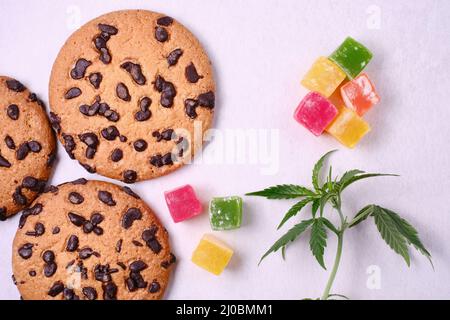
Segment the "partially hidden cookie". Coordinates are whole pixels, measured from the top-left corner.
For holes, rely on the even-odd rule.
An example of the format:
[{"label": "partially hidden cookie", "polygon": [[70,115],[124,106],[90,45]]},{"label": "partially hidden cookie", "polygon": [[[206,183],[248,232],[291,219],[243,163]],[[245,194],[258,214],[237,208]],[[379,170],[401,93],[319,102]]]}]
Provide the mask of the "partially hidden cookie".
[{"label": "partially hidden cookie", "polygon": [[53,66],[49,90],[52,124],[70,157],[77,160],[90,173],[96,173],[128,183],[155,178],[169,173],[179,168],[200,149],[203,136],[212,123],[215,105],[215,84],[210,60],[196,37],[183,26],[172,18],[154,12],[139,10],[129,10],[109,13],[89,22],[74,33],[63,46]]},{"label": "partially hidden cookie", "polygon": [[24,210],[13,245],[13,268],[14,278],[23,299],[28,300],[46,299],[71,300],[128,300],[133,299],[146,300],[162,298],[169,281],[170,274],[175,258],[170,249],[168,234],[152,211],[131,189],[104,182],[79,180],[50,188],[48,192],[38,197],[29,209]]},{"label": "partially hidden cookie", "polygon": [[54,135],[47,117],[44,104],[35,94],[30,92],[22,83],[8,77],[0,76],[0,221],[15,214],[24,208],[36,198],[44,189],[50,174],[52,166],[56,156]]}]

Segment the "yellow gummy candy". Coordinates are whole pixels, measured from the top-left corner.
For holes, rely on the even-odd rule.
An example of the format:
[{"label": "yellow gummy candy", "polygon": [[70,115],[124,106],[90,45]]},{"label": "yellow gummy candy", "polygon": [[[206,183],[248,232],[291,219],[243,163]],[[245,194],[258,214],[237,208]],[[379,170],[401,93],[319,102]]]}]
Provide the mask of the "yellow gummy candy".
[{"label": "yellow gummy candy", "polygon": [[221,241],[214,237],[210,235],[204,235],[194,252],[191,259],[193,263],[206,270],[216,275],[220,275],[228,264],[233,254],[233,250]]},{"label": "yellow gummy candy", "polygon": [[350,148],[354,148],[358,143],[371,129],[368,123],[366,122],[353,111],[345,107],[341,107],[337,106],[339,110],[339,113],[335,120],[330,124],[326,131],[344,145]]},{"label": "yellow gummy candy", "polygon": [[335,92],[336,88],[346,79],[346,75],[341,68],[327,58],[325,57],[320,57],[313,65],[304,78],[301,82],[303,86],[312,91],[315,91],[321,94],[327,98]]}]

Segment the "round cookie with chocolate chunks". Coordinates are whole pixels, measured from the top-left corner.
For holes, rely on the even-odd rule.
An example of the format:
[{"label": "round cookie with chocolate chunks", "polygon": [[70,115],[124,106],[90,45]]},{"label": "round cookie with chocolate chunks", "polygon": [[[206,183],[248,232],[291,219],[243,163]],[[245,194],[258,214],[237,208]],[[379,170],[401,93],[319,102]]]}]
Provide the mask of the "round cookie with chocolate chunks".
[{"label": "round cookie with chocolate chunks", "polygon": [[8,77],[0,76],[0,210],[0,221],[12,216],[30,204],[44,189],[50,174],[56,154],[56,146],[54,134],[47,117],[44,104],[35,94],[30,92],[22,83]]},{"label": "round cookie with chocolate chunks", "polygon": [[175,257],[170,250],[168,233],[148,206],[131,189],[104,182],[80,179],[73,182],[50,188],[35,201],[22,215],[13,245],[13,271],[16,282],[23,299],[30,300],[46,299],[73,300],[83,299],[88,300],[129,300],[133,299],[142,300],[158,299],[162,298],[168,283]]},{"label": "round cookie with chocolate chunks", "polygon": [[109,13],[89,22],[74,33],[63,46],[53,66],[49,89],[52,124],[70,157],[77,160],[90,173],[96,173],[128,183],[155,178],[169,173],[179,168],[201,149],[200,141],[211,125],[215,104],[215,86],[212,67],[207,55],[196,37],[177,21],[162,14],[140,10],[129,10]]}]

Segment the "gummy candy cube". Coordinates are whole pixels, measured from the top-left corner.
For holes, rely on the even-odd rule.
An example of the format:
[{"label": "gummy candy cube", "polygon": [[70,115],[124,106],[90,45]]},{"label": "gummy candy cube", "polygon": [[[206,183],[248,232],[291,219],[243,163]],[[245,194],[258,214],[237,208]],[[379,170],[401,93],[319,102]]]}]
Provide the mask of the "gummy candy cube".
[{"label": "gummy candy cube", "polygon": [[242,209],[243,203],[242,198],[236,196],[232,196],[234,197],[214,198],[210,201],[210,222],[212,229],[217,231],[224,230],[230,230],[239,228],[241,226],[242,218]]},{"label": "gummy candy cube", "polygon": [[311,91],[315,91],[321,93],[324,97],[329,97],[344,80],[346,78],[346,74],[334,63],[325,57],[320,57],[313,65],[304,78],[301,83],[305,87]]},{"label": "gummy candy cube", "polygon": [[301,124],[311,131],[315,136],[320,136],[329,124],[334,120],[338,113],[338,109],[329,101],[318,93],[316,92],[311,92],[305,96],[305,97],[299,105],[294,114],[294,118]]},{"label": "gummy candy cube", "polygon": [[337,139],[340,142],[344,145],[350,148],[354,148],[357,144],[371,129],[367,122],[366,122],[353,111],[345,107],[340,107],[339,114],[335,120],[331,124],[327,129],[327,132]]},{"label": "gummy candy cube", "polygon": [[359,116],[363,116],[369,109],[380,101],[380,98],[376,92],[374,86],[366,74],[363,73],[357,77],[353,80],[345,84],[341,89],[341,94],[344,101],[347,107],[355,111]]},{"label": "gummy candy cube", "polygon": [[342,98],[341,92],[341,88],[346,85],[349,81],[347,80],[343,82],[336,90],[328,99],[338,110],[338,111],[342,108],[340,107],[345,107],[345,104]]},{"label": "gummy candy cube", "polygon": [[194,189],[189,185],[185,185],[174,190],[168,191],[164,193],[167,205],[169,209],[171,215],[175,223],[177,223],[194,217],[200,214],[203,210],[202,205],[196,196]]},{"label": "gummy candy cube", "polygon": [[216,275],[220,275],[228,264],[233,254],[233,250],[221,241],[214,237],[210,235],[204,235],[194,252],[191,259],[193,263],[206,270]]},{"label": "gummy candy cube", "polygon": [[349,36],[341,45],[336,51],[331,54],[330,59],[343,69],[349,78],[352,79],[361,73],[361,72],[367,65],[373,57],[372,53],[365,47],[361,44]]}]

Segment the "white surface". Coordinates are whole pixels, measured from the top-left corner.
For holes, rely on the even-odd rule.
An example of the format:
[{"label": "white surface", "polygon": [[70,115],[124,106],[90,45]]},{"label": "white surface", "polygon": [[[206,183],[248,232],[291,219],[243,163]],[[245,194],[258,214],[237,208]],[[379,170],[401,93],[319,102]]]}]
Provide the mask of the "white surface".
[{"label": "white surface", "polygon": [[[1,0],[0,5],[0,73],[16,77],[47,101],[47,85],[52,64],[60,48],[77,23],[76,14],[79,10],[81,23],[115,9],[140,8],[163,12],[180,20],[200,38],[210,55],[216,71],[218,90],[216,128],[221,129],[279,129],[279,169],[273,176],[260,173],[262,166],[249,163],[189,166],[169,176],[135,185],[134,189],[148,201],[169,229],[174,250],[179,259],[167,299],[254,299],[295,299],[320,296],[329,273],[321,269],[310,254],[306,238],[288,248],[286,263],[277,255],[270,256],[259,268],[256,264],[264,251],[281,235],[275,228],[292,202],[245,198],[244,226],[238,231],[216,233],[220,237],[237,251],[230,266],[220,278],[210,275],[189,262],[191,253],[204,233],[210,232],[207,214],[188,222],[175,225],[170,219],[163,197],[163,191],[187,183],[194,185],[205,205],[212,196],[239,195],[278,183],[309,184],[311,167],[317,158],[330,149],[342,149],[332,160],[338,173],[350,168],[401,174],[401,178],[372,180],[350,189],[345,198],[345,211],[351,216],[366,203],[377,203],[398,211],[416,226],[433,256],[436,270],[432,270],[426,259],[414,252],[410,269],[384,244],[371,221],[350,232],[345,240],[343,259],[333,291],[358,299],[450,299],[450,178],[449,71],[450,2],[442,0],[418,1],[302,1],[298,0],[260,1],[185,0],[173,1],[63,1]],[[367,71],[375,83],[383,102],[366,116],[374,129],[355,151],[345,150],[328,136],[317,139],[292,120],[292,113],[305,92],[299,85],[300,79],[316,57],[329,54],[349,34],[369,46],[375,57]],[[18,221],[18,216],[0,225],[0,299],[17,299],[19,295],[11,280],[11,244]],[[89,175],[66,155],[60,146],[59,159],[52,183],[57,184],[80,177],[103,178]],[[367,271],[370,265],[379,266],[381,285],[379,291],[367,288]],[[336,242],[330,234],[325,263],[331,268]],[[220,147],[217,142],[206,147],[207,154]]]}]

